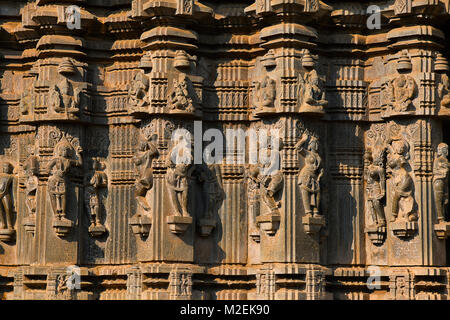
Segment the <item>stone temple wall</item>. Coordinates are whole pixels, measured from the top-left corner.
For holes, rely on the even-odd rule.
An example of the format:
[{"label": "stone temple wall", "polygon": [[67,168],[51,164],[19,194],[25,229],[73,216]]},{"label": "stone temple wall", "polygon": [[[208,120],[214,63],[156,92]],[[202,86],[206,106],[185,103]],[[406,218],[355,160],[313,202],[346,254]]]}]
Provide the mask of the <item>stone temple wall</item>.
[{"label": "stone temple wall", "polygon": [[[449,176],[448,147],[450,143],[450,90],[447,37],[450,9],[448,0],[391,0],[387,1],[249,0],[221,1],[167,0],[18,0],[0,2],[0,299],[132,299],[145,300],[168,299],[346,299],[447,299],[450,295],[450,269],[446,239],[450,234],[450,223],[446,221]],[[248,160],[256,153],[268,154],[280,164],[275,170],[266,170],[268,162]],[[225,158],[215,163],[202,156],[221,140],[228,147],[208,154]],[[251,131],[259,137],[267,131],[270,139],[252,141]],[[176,161],[189,153],[199,161]],[[80,286],[67,285],[75,273]],[[228,132],[247,134],[242,142]]]}]

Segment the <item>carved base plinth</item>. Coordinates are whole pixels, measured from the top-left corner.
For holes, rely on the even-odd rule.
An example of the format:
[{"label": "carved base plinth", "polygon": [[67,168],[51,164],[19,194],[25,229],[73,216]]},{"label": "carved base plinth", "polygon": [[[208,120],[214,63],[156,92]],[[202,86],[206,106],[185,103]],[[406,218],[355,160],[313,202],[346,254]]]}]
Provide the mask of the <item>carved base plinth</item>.
[{"label": "carved base plinth", "polygon": [[53,228],[54,228],[57,235],[57,236],[62,237],[67,236],[70,232],[73,226],[73,222],[63,217],[59,218],[55,218],[54,222],[53,223]]},{"label": "carved base plinth", "polygon": [[325,113],[324,108],[322,104],[318,105],[302,104],[299,110],[299,114],[300,113],[308,114],[318,116],[323,116]]},{"label": "carved base plinth", "polygon": [[437,238],[443,240],[450,236],[450,222],[441,222],[439,223],[434,225],[434,228]]},{"label": "carved base plinth", "polygon": [[213,219],[203,218],[205,219],[200,219],[199,226],[199,232],[201,236],[206,237],[210,235],[215,227],[216,227],[216,221],[217,220]]},{"label": "carved base plinth", "polygon": [[400,222],[395,222],[391,223],[391,227],[390,228],[395,236],[402,239],[409,238],[411,238],[417,232],[418,228],[418,223],[413,221],[414,222],[404,221],[398,221]]},{"label": "carved base plinth", "polygon": [[25,218],[23,223],[25,231],[33,235],[35,234],[36,226],[36,220],[35,216],[29,216]]},{"label": "carved base plinth", "polygon": [[257,223],[260,227],[267,235],[271,236],[275,235],[277,231],[279,228],[281,217],[280,215],[265,215],[261,216],[258,216],[256,220]]},{"label": "carved base plinth", "polygon": [[259,229],[257,228],[252,228],[249,233],[250,238],[254,241],[258,243],[259,243],[261,238]]},{"label": "carved base plinth", "polygon": [[14,240],[15,236],[15,230],[13,229],[0,229],[0,241],[8,242]]},{"label": "carved base plinth", "polygon": [[142,237],[147,237],[149,234],[151,228],[152,222],[150,217],[146,215],[137,214],[131,218],[130,223],[129,223],[132,229],[132,231],[135,235],[139,235]]},{"label": "carved base plinth", "polygon": [[92,223],[88,230],[91,237],[99,237],[106,233],[106,229],[105,226],[101,225],[94,225]]},{"label": "carved base plinth", "polygon": [[168,216],[166,220],[169,226],[169,229],[172,233],[177,234],[183,234],[188,228],[192,223],[193,220],[192,217],[174,216]]},{"label": "carved base plinth", "polygon": [[302,223],[304,226],[305,232],[309,235],[317,234],[321,230],[324,225],[325,227],[325,221],[324,217],[320,216],[315,216],[307,215],[302,218]]},{"label": "carved base plinth", "polygon": [[381,227],[375,226],[370,227],[366,228],[365,232],[367,233],[370,240],[374,245],[379,245],[383,244],[386,238],[386,227],[384,226],[379,226]]},{"label": "carved base plinth", "polygon": [[277,113],[277,111],[275,107],[265,107],[263,108],[259,108],[255,109],[254,114],[255,117],[259,117],[268,115],[272,115]]}]

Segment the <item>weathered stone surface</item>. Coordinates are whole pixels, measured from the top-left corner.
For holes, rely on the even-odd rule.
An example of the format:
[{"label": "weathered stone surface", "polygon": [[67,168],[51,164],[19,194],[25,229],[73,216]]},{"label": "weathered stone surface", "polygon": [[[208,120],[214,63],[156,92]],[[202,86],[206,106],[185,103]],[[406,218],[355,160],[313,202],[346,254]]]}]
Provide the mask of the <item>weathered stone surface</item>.
[{"label": "weathered stone surface", "polygon": [[258,0],[254,1],[138,0],[19,0],[0,5],[0,166],[0,299],[134,299],[138,300],[175,299],[406,299],[433,300],[450,298],[450,252],[446,240],[450,235],[449,196],[450,88],[446,23],[450,20],[449,1],[390,0],[369,2],[326,0]]}]

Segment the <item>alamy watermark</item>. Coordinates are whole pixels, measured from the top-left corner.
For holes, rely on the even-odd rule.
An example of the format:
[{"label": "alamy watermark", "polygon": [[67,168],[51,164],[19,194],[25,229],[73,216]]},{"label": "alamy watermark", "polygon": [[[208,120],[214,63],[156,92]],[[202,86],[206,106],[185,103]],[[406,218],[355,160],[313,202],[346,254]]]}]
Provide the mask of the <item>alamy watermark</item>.
[{"label": "alamy watermark", "polygon": [[66,8],[65,11],[66,24],[68,29],[72,30],[76,29],[77,30],[81,29],[81,12],[80,7],[79,7],[75,5],[71,5]]},{"label": "alamy watermark", "polygon": [[[280,168],[280,138],[279,129],[250,129],[246,131],[242,129],[225,129],[225,135],[222,131],[213,128],[207,130],[203,133],[201,121],[194,121],[194,134],[185,129],[181,128],[174,131],[171,138],[173,145],[170,154],[170,160],[174,165],[183,164],[187,165],[194,164],[200,164],[204,163],[209,164],[249,164],[253,165],[257,164],[262,165],[262,170],[264,175],[270,175],[276,173]],[[206,143],[208,144],[203,148]]]}]

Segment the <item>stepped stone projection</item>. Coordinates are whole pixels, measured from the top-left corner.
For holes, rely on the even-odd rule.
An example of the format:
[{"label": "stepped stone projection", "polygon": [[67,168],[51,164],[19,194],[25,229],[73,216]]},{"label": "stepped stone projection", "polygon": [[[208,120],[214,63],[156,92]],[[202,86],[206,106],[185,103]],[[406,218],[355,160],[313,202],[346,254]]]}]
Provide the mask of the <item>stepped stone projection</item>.
[{"label": "stepped stone projection", "polygon": [[[242,0],[226,1],[162,0],[15,0],[0,3],[0,299],[138,299],[300,299],[373,300],[378,299],[429,300],[450,298],[450,228],[449,201],[450,87],[449,74],[450,0],[339,1],[335,0]],[[279,164],[275,170],[268,170],[272,161],[249,161],[255,150]],[[260,138],[263,132],[278,132],[263,139],[251,142],[251,132]],[[215,142],[223,142],[224,148],[211,150]],[[243,141],[227,132],[244,133]],[[209,161],[222,155],[223,162]]]}]

